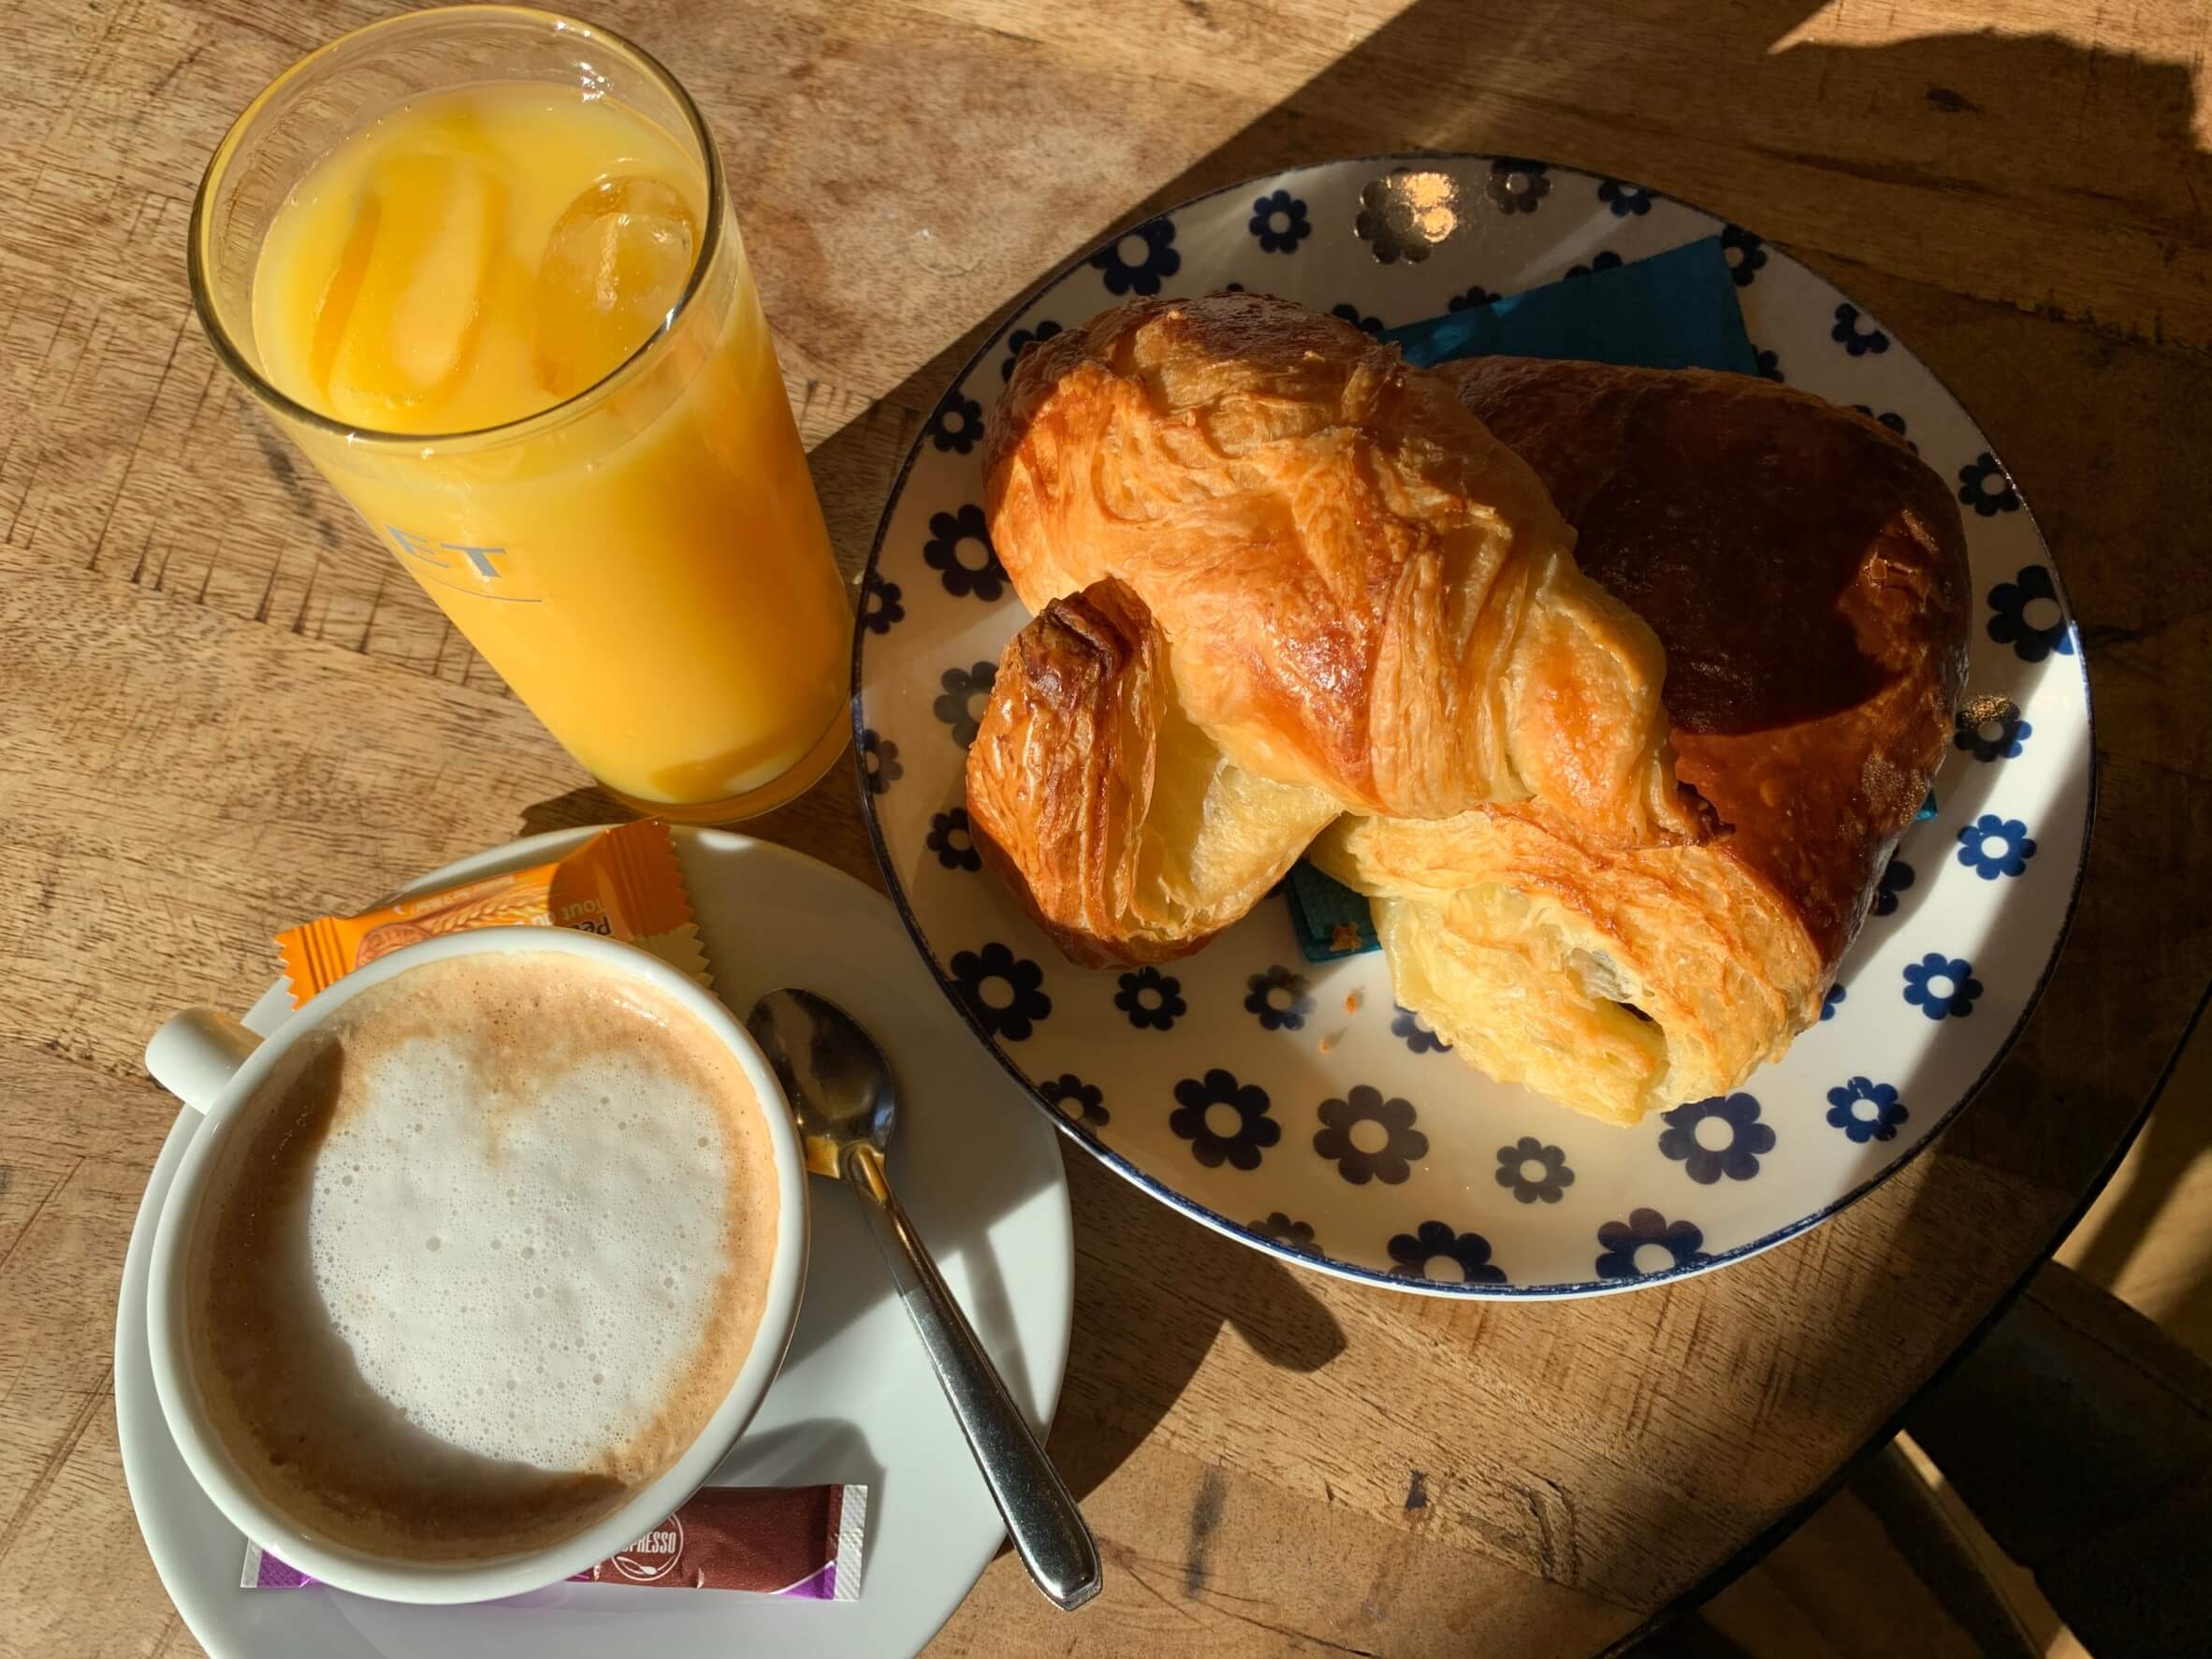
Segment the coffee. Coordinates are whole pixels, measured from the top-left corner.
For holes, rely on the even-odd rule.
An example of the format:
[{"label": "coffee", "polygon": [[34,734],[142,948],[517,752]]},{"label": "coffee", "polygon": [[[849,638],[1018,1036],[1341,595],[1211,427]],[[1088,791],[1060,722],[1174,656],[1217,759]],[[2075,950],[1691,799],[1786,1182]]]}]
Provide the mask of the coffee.
[{"label": "coffee", "polygon": [[270,1502],[313,1533],[382,1556],[459,1561],[543,1547],[587,1527],[669,1467],[721,1402],[749,1348],[766,1293],[780,1200],[767,1128],[747,1073],[713,1028],[640,979],[560,953],[519,952],[429,962],[361,992],[294,1048],[242,1108],[210,1182],[191,1237],[187,1303],[194,1373],[221,1440]]}]

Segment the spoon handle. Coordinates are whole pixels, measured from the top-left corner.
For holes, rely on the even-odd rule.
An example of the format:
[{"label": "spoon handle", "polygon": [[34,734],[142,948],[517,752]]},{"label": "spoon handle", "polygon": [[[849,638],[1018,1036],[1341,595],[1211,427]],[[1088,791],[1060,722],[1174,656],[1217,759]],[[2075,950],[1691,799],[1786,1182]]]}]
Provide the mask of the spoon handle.
[{"label": "spoon handle", "polygon": [[1005,1522],[1011,1542],[1041,1591],[1062,1610],[1078,1608],[1097,1594],[1103,1579],[1097,1544],[1078,1506],[1008,1391],[888,1183],[880,1153],[865,1142],[848,1148],[840,1165],[847,1183],[855,1190],[907,1309]]}]

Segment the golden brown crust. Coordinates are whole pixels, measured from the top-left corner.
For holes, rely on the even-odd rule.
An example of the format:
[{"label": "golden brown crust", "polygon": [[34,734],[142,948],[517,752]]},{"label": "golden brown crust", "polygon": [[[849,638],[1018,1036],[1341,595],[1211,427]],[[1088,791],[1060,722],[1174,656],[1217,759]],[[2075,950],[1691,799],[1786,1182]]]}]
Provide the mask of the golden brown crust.
[{"label": "golden brown crust", "polygon": [[1619,846],[1697,839],[1710,819],[1676,783],[1658,692],[1665,664],[1648,628],[1575,568],[1569,533],[1535,476],[1469,415],[1442,378],[1411,369],[1350,326],[1265,296],[1128,303],[1025,353],[986,429],[987,507],[995,549],[1031,608],[1112,575],[1141,594],[1171,644],[1181,705],[1231,759],[1264,778],[1326,791],[1347,809],[1434,819],[1483,803],[1539,798],[1591,837]]},{"label": "golden brown crust", "polygon": [[1444,821],[1342,818],[1310,850],[1320,868],[1374,896],[1377,930],[1390,962],[1396,999],[1424,1016],[1463,1059],[1502,1081],[1522,1084],[1561,1102],[1618,1123],[1734,1086],[1817,1016],[1829,972],[1792,911],[1718,841],[1689,847],[1610,851],[1576,838],[1564,826],[1515,809],[1482,808]]},{"label": "golden brown crust", "polygon": [[1008,646],[967,765],[967,799],[974,838],[984,856],[1070,959],[1086,966],[1167,960],[1187,953],[1244,914],[1287,870],[1337,808],[1319,792],[1264,780],[1229,764],[1182,713],[1163,636],[1141,600],[1124,585],[1111,578],[1049,604]]},{"label": "golden brown crust", "polygon": [[[1463,810],[1346,817],[1313,847],[1316,861],[1372,894],[1398,994],[1483,1070],[1615,1122],[1732,1087],[1807,1026],[1942,755],[1963,679],[1969,601],[1962,533],[1946,488],[1885,429],[1795,391],[1732,377],[1491,359],[1417,378],[1363,341],[1291,307],[1208,303],[1126,308],[1026,357],[990,445],[995,541],[1026,598],[1056,600],[1010,649],[968,775],[978,837],[1069,953],[1090,963],[1177,955],[1243,913],[1337,801],[1477,799]],[[1615,671],[1653,672],[1635,627],[1607,629],[1608,604],[1644,618],[1668,648],[1664,706],[1678,725],[1681,772],[1734,827],[1704,843],[1660,829],[1666,740],[1613,741],[1645,708]],[[1543,488],[1572,521],[1600,597],[1565,556]],[[1459,428],[1433,402],[1443,385],[1480,419]],[[1514,446],[1531,473],[1501,460],[1488,431]]]},{"label": "golden brown crust", "polygon": [[1668,653],[1664,702],[1674,726],[1679,768],[1733,828],[1726,848],[1797,913],[1830,970],[1855,934],[1885,862],[1917,812],[1950,738],[1964,685],[1971,598],[1963,531],[1949,489],[1901,440],[1877,423],[1786,386],[1736,376],[1496,358],[1454,365],[1448,371],[1467,405],[1534,468],[1578,532],[1580,566],[1652,625]]},{"label": "golden brown crust", "polygon": [[1617,1123],[1736,1086],[1812,1022],[1895,843],[1915,816],[1947,742],[1963,681],[1970,603],[1963,535],[1948,489],[1890,432],[1853,414],[1763,381],[1576,364],[1487,358],[1448,370],[1472,409],[1532,464],[1577,528],[1582,565],[1652,624],[1669,651],[1665,702],[1675,721],[1681,769],[1734,828],[1705,845],[1624,851],[1603,848],[1539,808],[1485,808],[1442,822],[1345,821],[1314,849],[1323,866],[1374,895],[1398,995],[1484,1070]]}]

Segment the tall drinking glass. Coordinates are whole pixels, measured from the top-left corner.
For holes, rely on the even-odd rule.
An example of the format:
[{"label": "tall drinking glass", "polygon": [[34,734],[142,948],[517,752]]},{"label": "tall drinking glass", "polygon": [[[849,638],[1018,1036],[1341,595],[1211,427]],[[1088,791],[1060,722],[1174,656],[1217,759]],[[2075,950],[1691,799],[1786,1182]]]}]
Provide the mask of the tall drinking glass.
[{"label": "tall drinking glass", "polygon": [[219,355],[465,635],[583,766],[628,805],[673,818],[709,822],[764,811],[808,788],[842,749],[851,618],[709,130],[679,83],[648,53],[602,29],[523,7],[458,7],[400,15],[339,38],[290,68],[248,107],[215,152],[193,210],[189,265],[196,308]]}]

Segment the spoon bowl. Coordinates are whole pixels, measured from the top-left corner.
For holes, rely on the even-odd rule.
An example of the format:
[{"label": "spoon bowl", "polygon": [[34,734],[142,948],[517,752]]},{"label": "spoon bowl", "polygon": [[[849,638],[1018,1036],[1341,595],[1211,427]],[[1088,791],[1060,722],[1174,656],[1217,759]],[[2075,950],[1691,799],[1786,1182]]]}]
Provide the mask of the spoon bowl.
[{"label": "spoon bowl", "polygon": [[887,1060],[860,1024],[836,1005],[805,989],[785,988],[761,997],[747,1019],[748,1028],[766,1055],[796,1113],[808,1171],[827,1177],[841,1178],[844,1149],[864,1144],[885,1154],[896,1121],[896,1086]]}]

